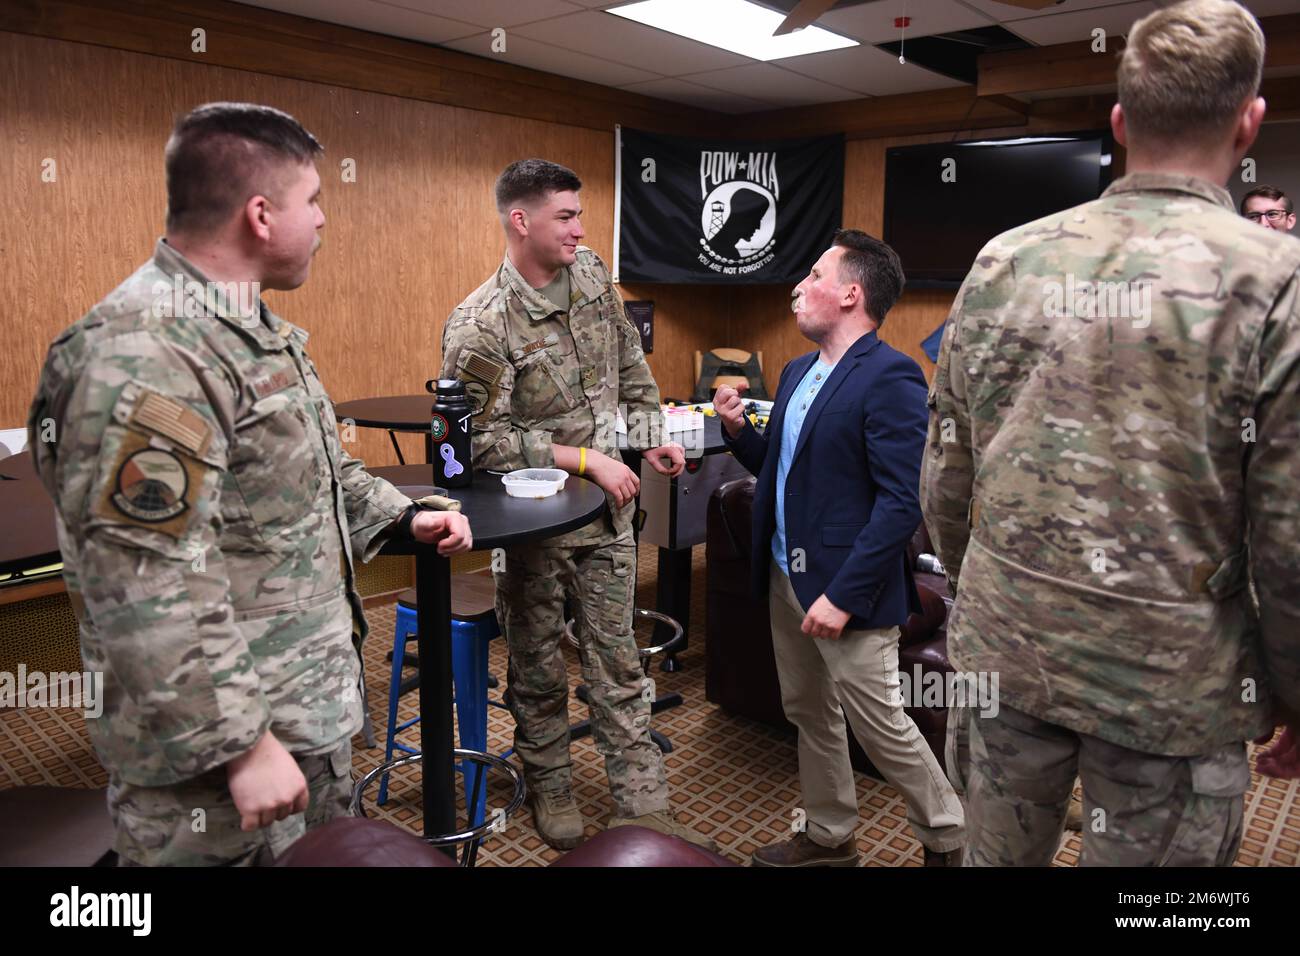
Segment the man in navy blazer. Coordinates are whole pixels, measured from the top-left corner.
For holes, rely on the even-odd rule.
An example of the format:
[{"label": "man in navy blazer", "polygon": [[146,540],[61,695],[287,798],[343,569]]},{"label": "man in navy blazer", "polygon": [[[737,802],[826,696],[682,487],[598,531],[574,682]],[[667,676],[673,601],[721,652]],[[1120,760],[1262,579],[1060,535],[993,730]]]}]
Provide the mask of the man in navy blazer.
[{"label": "man in navy blazer", "polygon": [[899,629],[919,603],[905,556],[906,545],[920,523],[919,477],[928,421],[926,380],[915,362],[878,339],[876,330],[901,293],[904,273],[892,248],[857,230],[841,230],[793,294],[798,330],[820,348],[790,362],[783,371],[767,429],[762,435],[744,418],[742,401],[733,389],[723,386],[714,398],[729,448],[757,478],[753,510],[753,586],[770,601],[773,640],[784,710],[799,732],[799,772],[808,826],[790,840],[757,850],[752,861],[759,866],[856,865],[857,798],[844,727],[845,717],[874,766],[905,796],[909,821],[924,847],[927,865],[958,865],[964,837],[963,809],[938,762],[904,709],[897,666]]}]

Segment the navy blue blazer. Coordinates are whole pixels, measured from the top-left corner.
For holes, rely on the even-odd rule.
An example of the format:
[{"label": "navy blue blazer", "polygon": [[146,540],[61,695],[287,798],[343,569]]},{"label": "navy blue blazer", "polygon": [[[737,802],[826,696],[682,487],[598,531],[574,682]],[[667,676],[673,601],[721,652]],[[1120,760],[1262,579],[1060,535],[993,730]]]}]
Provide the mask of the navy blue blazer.
[{"label": "navy blue blazer", "polygon": [[[906,557],[906,546],[922,520],[918,492],[928,422],[927,385],[917,362],[884,344],[873,331],[860,338],[843,354],[806,415],[786,479],[784,511],[788,567],[793,588],[805,611],[824,593],[835,606],[852,614],[848,629],[878,629],[904,624],[910,612],[921,609]],[[734,440],[723,428],[724,439],[739,461],[757,477],[753,509],[752,587],[757,597],[766,595],[775,522],[775,494],[784,416],[793,391],[819,355],[812,352],[791,361],[783,371],[767,429],[762,435],[748,423]],[[803,549],[803,571],[797,571],[797,549]]]}]

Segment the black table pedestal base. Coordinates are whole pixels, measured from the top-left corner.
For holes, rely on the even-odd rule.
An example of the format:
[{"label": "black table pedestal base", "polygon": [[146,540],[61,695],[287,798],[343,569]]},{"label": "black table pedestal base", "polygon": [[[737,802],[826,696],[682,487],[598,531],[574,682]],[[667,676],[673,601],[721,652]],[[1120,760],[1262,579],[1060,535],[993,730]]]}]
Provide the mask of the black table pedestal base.
[{"label": "black table pedestal base", "polygon": [[[676,658],[676,653],[687,649],[690,619],[692,559],[693,548],[673,550],[659,548],[658,553],[658,577],[656,599],[656,609],[679,622],[684,636],[680,645],[661,662],[660,669],[665,672],[676,672],[685,668]],[[656,643],[666,643],[673,635],[673,630],[666,624],[656,623],[654,637]]]}]

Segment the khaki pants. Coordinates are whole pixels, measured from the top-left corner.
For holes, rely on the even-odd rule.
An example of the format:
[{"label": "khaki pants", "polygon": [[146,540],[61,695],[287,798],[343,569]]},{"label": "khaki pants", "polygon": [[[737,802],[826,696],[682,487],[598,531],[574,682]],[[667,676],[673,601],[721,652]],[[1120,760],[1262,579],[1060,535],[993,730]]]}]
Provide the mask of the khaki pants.
[{"label": "khaki pants", "polygon": [[116,828],[115,848],[121,866],[228,866],[269,865],[301,836],[339,816],[347,816],[352,790],[350,740],[345,740],[332,752],[310,756],[294,755],[307,782],[310,800],[306,813],[300,813],[247,833],[240,829],[241,818],[226,784],[225,766],[172,786],[141,787],[117,781],[109,782],[109,811]]},{"label": "khaki pants", "polygon": [[1067,805],[1077,774],[1083,784],[1083,826],[1080,865],[1153,866],[1229,865],[1235,859],[1242,835],[1244,794],[1251,781],[1244,742],[1195,758],[1140,753],[1027,715],[1003,704],[994,718],[970,714],[970,751],[967,808],[970,836],[964,863],[973,866],[1045,866],[1051,863],[1059,846]]},{"label": "khaki pants", "polygon": [[904,712],[898,694],[898,628],[844,631],[839,640],[811,638],[799,630],[805,615],[787,577],[773,561],[769,600],[774,649],[785,714],[798,729],[799,775],[808,821],[808,836],[820,846],[838,846],[854,834],[859,820],[855,783],[845,735],[845,719],[872,763],[905,798],[909,822],[920,841],[930,850],[944,852],[962,847],[965,838],[962,807],[943,771],[913,721]]}]

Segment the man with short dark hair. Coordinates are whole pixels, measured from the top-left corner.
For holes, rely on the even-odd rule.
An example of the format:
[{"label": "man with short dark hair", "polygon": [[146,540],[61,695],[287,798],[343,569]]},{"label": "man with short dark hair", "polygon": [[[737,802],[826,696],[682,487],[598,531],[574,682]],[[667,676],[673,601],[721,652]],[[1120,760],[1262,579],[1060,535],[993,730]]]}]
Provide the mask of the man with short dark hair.
[{"label": "man with short dark hair", "polygon": [[1252,777],[1244,741],[1287,725],[1277,747],[1257,760],[1260,772],[1300,776],[1292,734],[1300,725],[1300,498],[1300,441],[1296,421],[1300,381],[1300,244],[1280,241],[1237,217],[1225,185],[1253,144],[1266,111],[1258,92],[1265,55],[1263,31],[1247,9],[1225,0],[1190,0],[1159,9],[1134,23],[1120,61],[1111,129],[1127,150],[1127,171],[1100,198],[1011,230],[984,246],[954,302],[935,371],[921,496],[931,537],[956,590],[948,625],[949,658],[960,670],[998,673],[1001,704],[996,715],[970,715],[967,864],[983,866],[1046,866],[1055,858],[1076,772],[1083,786],[1082,865],[1232,865],[1242,838],[1244,798]]},{"label": "man with short dark hair", "polygon": [[510,648],[509,700],[516,723],[515,749],[523,763],[539,835],[553,848],[571,848],[583,840],[584,822],[572,793],[567,674],[560,646],[565,631],[564,608],[566,593],[574,606],[584,680],[589,690],[594,740],[604,757],[615,808],[610,827],[634,823],[708,846],[711,842],[672,817],[661,752],[649,734],[652,685],[643,675],[632,630],[636,557],[631,521],[640,478],[619,458],[615,421],[620,404],[627,408],[628,441],[658,473],[673,476],[684,468],[684,450],[662,440],[659,393],[621,299],[598,255],[582,245],[580,179],[568,168],[537,158],[512,163],[499,177],[494,194],[508,249],[500,268],[454,310],[444,330],[442,378],[460,378],[479,407],[473,419],[472,447],[474,467],[500,471],[549,466],[587,477],[606,491],[610,511],[585,527],[541,542],[506,549],[504,569],[495,571],[498,618]]},{"label": "man with short dark hair", "polygon": [[1293,210],[1292,200],[1279,188],[1268,185],[1260,185],[1246,193],[1241,202],[1241,214],[1251,221],[1270,229],[1289,233],[1294,227],[1296,219]]},{"label": "man with short dark hair", "polygon": [[351,737],[363,723],[359,663],[355,647],[367,630],[352,572],[354,554],[369,561],[389,533],[405,533],[450,555],[471,547],[468,523],[460,514],[425,512],[342,450],[331,403],[304,348],[308,333],[274,315],[260,300],[261,288],[292,289],[306,281],[324,222],[314,159],[322,147],[293,117],[265,106],[214,102],[181,117],[166,148],[169,224],[151,259],[51,345],[29,418],[30,445],[42,480],[55,501],[65,583],[78,620],[85,667],[104,674],[104,715],[86,723],[99,758],[109,773],[109,802],[120,863],[139,865],[268,864],[306,830],[347,812],[351,791]]},{"label": "man with short dark hair", "polygon": [[729,385],[719,388],[715,401],[729,448],[757,478],[753,508],[752,588],[769,602],[773,643],[785,714],[798,727],[799,773],[807,824],[792,839],[759,849],[752,858],[755,866],[856,866],[858,808],[845,731],[845,718],[873,765],[904,795],[910,824],[924,846],[925,865],[957,865],[964,836],[962,808],[939,763],[904,708],[898,672],[899,628],[920,604],[905,558],[906,545],[921,521],[917,490],[925,428],[925,379],[916,363],[881,341],[875,332],[901,293],[904,279],[899,258],[889,246],[858,230],[841,230],[793,293],[798,330],[820,347],[785,366],[766,431],[760,435],[744,417],[741,399]]}]

